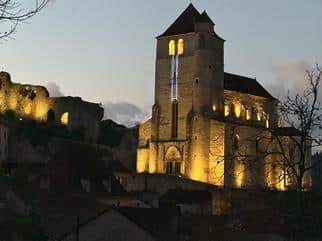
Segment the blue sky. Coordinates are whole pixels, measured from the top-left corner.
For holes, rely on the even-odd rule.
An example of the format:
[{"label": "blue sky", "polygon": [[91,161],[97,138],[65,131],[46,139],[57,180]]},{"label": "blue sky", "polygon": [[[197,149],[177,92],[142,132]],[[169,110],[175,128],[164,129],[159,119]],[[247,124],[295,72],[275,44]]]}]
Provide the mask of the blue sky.
[{"label": "blue sky", "polygon": [[[117,108],[109,108],[110,116],[117,116],[117,111],[123,111],[123,120],[128,110],[120,108],[120,104],[129,104],[146,109],[151,106],[153,101],[155,46],[155,37],[166,29],[187,6],[191,2],[186,0],[164,0],[160,1],[150,0],[94,0],[90,1],[56,0],[26,24],[20,25],[13,40],[0,42],[0,69],[10,72],[14,81],[50,85],[53,92],[59,90],[65,95],[80,96],[87,100],[117,106]],[[304,69],[316,62],[322,63],[322,0],[305,1],[301,0],[245,0],[241,1],[223,0],[196,0],[192,3],[201,11],[206,10],[215,23],[215,31],[226,40],[225,47],[225,71],[257,78],[265,86],[278,94],[277,90],[301,86],[299,79]],[[138,120],[145,114],[138,112]]]}]

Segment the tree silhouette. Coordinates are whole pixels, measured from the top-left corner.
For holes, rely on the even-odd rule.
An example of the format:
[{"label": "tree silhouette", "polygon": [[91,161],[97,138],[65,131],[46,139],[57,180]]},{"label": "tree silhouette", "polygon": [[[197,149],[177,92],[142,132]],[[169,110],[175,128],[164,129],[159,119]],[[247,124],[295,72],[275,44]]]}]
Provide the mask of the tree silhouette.
[{"label": "tree silhouette", "polygon": [[[23,1],[19,0],[0,0],[0,39],[7,39],[17,30],[17,26],[21,23],[26,21],[32,17],[40,11],[47,5],[50,0],[28,0],[29,4],[23,4]],[[31,6],[27,6],[31,3],[32,2]]]}]

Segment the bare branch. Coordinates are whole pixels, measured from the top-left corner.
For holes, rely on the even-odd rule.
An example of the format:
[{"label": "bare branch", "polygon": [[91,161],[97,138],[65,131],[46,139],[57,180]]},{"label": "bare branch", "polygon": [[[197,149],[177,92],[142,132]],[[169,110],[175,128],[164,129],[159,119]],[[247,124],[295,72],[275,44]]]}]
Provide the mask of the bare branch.
[{"label": "bare branch", "polygon": [[33,6],[28,9],[27,9],[17,0],[0,0],[0,23],[4,30],[0,31],[0,39],[7,39],[16,31],[17,27],[20,23],[24,22],[32,17],[44,8],[51,0],[34,0],[34,6]]}]

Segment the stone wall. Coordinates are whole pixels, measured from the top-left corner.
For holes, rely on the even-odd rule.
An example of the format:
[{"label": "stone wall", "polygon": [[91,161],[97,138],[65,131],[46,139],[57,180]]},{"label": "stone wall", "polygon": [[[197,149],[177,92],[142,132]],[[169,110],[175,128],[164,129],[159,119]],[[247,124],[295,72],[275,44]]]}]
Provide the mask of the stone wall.
[{"label": "stone wall", "polygon": [[70,130],[85,129],[85,138],[90,141],[96,141],[98,134],[98,124],[103,116],[103,108],[98,104],[83,101],[80,97],[50,97],[48,91],[45,87],[25,84],[13,83],[9,74],[5,72],[0,72],[0,113],[3,113],[9,110],[13,110],[16,114],[22,118],[28,118],[40,121],[45,121],[63,124],[67,126]]}]

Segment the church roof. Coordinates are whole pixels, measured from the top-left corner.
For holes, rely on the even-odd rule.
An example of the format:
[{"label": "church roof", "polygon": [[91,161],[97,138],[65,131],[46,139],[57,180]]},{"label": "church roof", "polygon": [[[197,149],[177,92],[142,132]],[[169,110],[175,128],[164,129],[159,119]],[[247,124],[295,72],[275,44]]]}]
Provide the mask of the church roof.
[{"label": "church roof", "polygon": [[190,4],[183,12],[165,32],[159,36],[157,37],[162,37],[180,34],[195,32],[195,23],[198,22],[209,22],[214,25],[214,23],[213,22],[205,11],[201,14],[199,12],[193,5],[194,4]]},{"label": "church roof", "polygon": [[276,99],[255,79],[254,79],[233,74],[229,73],[224,73],[224,89],[240,92],[253,95],[267,98],[272,99]]}]

